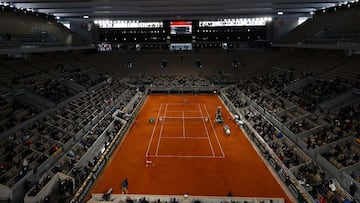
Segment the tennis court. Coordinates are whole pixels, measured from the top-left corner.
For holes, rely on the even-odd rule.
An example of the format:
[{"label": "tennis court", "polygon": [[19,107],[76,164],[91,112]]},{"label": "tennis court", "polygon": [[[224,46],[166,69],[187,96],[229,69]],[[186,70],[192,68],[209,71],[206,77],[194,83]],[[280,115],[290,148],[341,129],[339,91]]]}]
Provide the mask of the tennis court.
[{"label": "tennis court", "polygon": [[186,102],[182,103],[161,103],[149,143],[146,154],[149,154],[154,157],[186,157],[191,158],[195,157],[200,158],[224,158],[225,156],[223,151],[213,124],[210,120],[210,115],[205,104],[197,103],[189,103]]},{"label": "tennis court", "polygon": [[[230,118],[230,114],[217,95],[150,95],[141,109],[133,125],[113,155],[109,160],[103,171],[97,179],[89,194],[96,193],[104,193],[110,188],[114,188],[113,193],[121,193],[120,185],[122,180],[127,177],[129,181],[128,189],[130,194],[180,195],[185,194],[201,196],[225,196],[230,190],[234,196],[249,197],[267,197],[284,198],[286,202],[291,202],[285,192],[274,177],[242,131]],[[231,135],[227,136],[223,129],[223,125],[214,122],[215,115],[217,108],[221,106],[224,123],[231,128]],[[145,167],[145,157],[149,152],[155,167]]]}]

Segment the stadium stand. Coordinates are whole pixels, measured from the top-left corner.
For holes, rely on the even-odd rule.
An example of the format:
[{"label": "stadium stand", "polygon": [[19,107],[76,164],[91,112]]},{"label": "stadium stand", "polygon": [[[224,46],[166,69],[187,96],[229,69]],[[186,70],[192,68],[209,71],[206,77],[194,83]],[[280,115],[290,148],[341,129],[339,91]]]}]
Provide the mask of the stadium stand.
[{"label": "stadium stand", "polygon": [[[358,104],[345,106],[335,111],[319,109],[321,103],[339,96],[331,86],[336,85],[339,92],[352,88],[351,84],[331,81],[327,79],[309,80],[306,85],[299,86],[295,91],[287,91],[288,87],[324,71],[312,73],[300,71],[298,60],[287,60],[280,70],[276,68],[270,73],[262,75],[249,80],[241,81],[227,88],[225,95],[232,103],[237,111],[241,112],[252,127],[272,150],[276,156],[294,176],[297,183],[314,199],[324,198],[330,201],[336,198],[347,197],[346,185],[344,190],[338,190],[334,193],[327,185],[332,181],[332,177],[336,178],[337,187],[341,189],[341,178],[335,175],[344,172],[355,182],[359,176],[357,167],[359,153],[354,139],[358,139],[357,126]],[[42,166],[51,163],[51,170],[46,172],[46,180],[33,180],[24,182],[29,187],[27,191],[29,196],[45,199],[58,199],[56,193],[48,193],[44,196],[42,192],[44,187],[58,172],[74,178],[74,185],[73,192],[79,189],[90,173],[91,169],[100,159],[100,155],[89,156],[87,150],[100,150],[95,146],[99,139],[103,139],[103,143],[110,143],[122,127],[124,120],[115,125],[115,118],[110,115],[108,105],[118,104],[117,109],[123,109],[136,93],[136,88],[130,88],[119,80],[106,77],[106,73],[97,73],[96,68],[91,62],[84,63],[84,59],[75,59],[66,55],[58,56],[48,54],[26,59],[2,61],[5,67],[4,78],[8,78],[7,72],[13,73],[13,78],[19,77],[20,73],[24,72],[21,67],[27,67],[27,74],[21,74],[25,78],[33,74],[44,75],[50,78],[62,78],[63,84],[70,86],[75,83],[79,88],[73,91],[74,95],[65,95],[62,99],[54,100],[51,94],[43,94],[34,90],[34,94],[39,95],[57,104],[58,108],[42,115],[39,110],[26,114],[36,117],[40,112],[41,116],[30,124],[18,129],[9,135],[8,139],[2,140],[2,150],[6,151],[6,162],[2,162],[2,183],[12,188],[28,174],[44,172]],[[211,87],[211,91],[215,87],[211,78],[216,76],[204,77],[196,75],[162,75],[158,73],[154,75],[144,74],[142,78],[133,84],[148,85],[158,88],[164,87],[178,90],[181,86],[193,90],[199,87]],[[18,95],[4,95],[4,102],[15,102],[19,100]],[[327,172],[324,161],[334,166],[336,172]],[[302,103],[305,96],[314,99],[310,105]],[[10,88],[21,89],[10,84],[5,84]],[[15,124],[6,128],[4,132],[20,123]],[[52,90],[60,95],[61,89]],[[26,92],[30,90],[27,86],[23,86]],[[347,123],[337,123],[348,119]],[[48,160],[57,157],[55,162]],[[27,116],[21,116],[24,122]],[[265,118],[270,115],[273,120]],[[12,167],[16,165],[22,165],[22,167]],[[318,91],[327,92],[326,95]],[[27,109],[26,104],[23,108]],[[70,194],[67,199],[71,198]]]},{"label": "stadium stand", "polygon": [[[73,102],[51,113],[27,127],[18,131],[14,134],[9,136],[9,143],[2,143],[7,152],[6,158],[3,164],[2,183],[11,187],[16,183],[31,169],[35,173],[40,170],[44,170],[40,165],[50,161],[51,157],[58,157],[62,154],[67,153],[56,163],[54,163],[54,167],[51,171],[54,173],[61,172],[67,174],[80,174],[82,178],[85,174],[82,173],[82,167],[72,170],[79,161],[83,161],[90,158],[81,156],[83,153],[92,154],[90,149],[95,141],[99,141],[99,136],[106,133],[107,143],[110,138],[112,130],[116,133],[121,129],[121,122],[115,122],[111,115],[101,118],[105,111],[109,111],[109,105],[114,105],[109,101],[120,101],[125,103],[131,98],[135,91],[125,89],[126,87],[118,81],[114,81],[93,93],[84,94],[84,96],[78,98],[77,102]],[[80,136],[92,125],[95,125],[86,135]],[[20,168],[15,167],[26,160],[27,165]],[[79,141],[68,151],[69,149],[78,139]],[[37,184],[35,190],[41,190]],[[84,172],[89,171],[89,169],[84,168]],[[88,164],[89,168],[95,164]],[[122,103],[118,108],[124,107]],[[14,176],[16,179],[9,179]],[[88,108],[81,108],[81,106],[86,107]],[[111,128],[110,131],[105,129]],[[49,174],[50,177],[54,176]]]},{"label": "stadium stand", "polygon": [[[148,93],[217,93],[235,116],[240,115],[242,122],[239,126],[259,150],[267,163],[272,166],[289,190],[301,202],[343,202],[348,199],[354,202],[360,201],[360,117],[360,90],[360,57],[345,50],[267,49],[252,49],[226,50],[218,43],[205,43],[191,52],[162,50],[162,45],[147,44],[143,50],[131,50],[103,53],[81,51],[25,54],[18,58],[11,54],[1,56],[0,67],[0,185],[1,201],[20,202],[81,202],[113,152],[132,123],[133,116],[138,112]],[[2,6],[0,13],[0,49],[9,49],[23,47],[57,47],[86,45],[81,38],[47,15],[40,16],[31,12],[25,15],[21,11],[13,12]],[[321,12],[291,31],[278,43],[300,44],[322,44],[336,46],[358,44],[360,40],[358,8],[341,10]],[[171,197],[132,195],[121,201],[132,202],[181,202],[179,197]],[[234,199],[230,202],[258,202],[252,199]],[[206,202],[207,197],[196,197],[193,202]],[[211,201],[228,202],[214,197]],[[100,201],[104,197],[93,197]]]},{"label": "stadium stand", "polygon": [[356,9],[331,8],[333,9],[328,9],[324,12],[320,11],[309,20],[297,27],[286,36],[283,40],[284,42],[293,43],[300,43],[304,44],[309,43],[327,43],[350,42],[356,42],[359,40],[358,31],[358,18],[359,16],[355,13],[359,10],[355,8]]},{"label": "stadium stand", "polygon": [[[290,117],[292,121],[297,120],[290,125],[281,126],[283,127],[287,126],[290,131],[303,139],[306,144],[307,142],[307,149],[312,148],[328,148],[328,144],[334,142],[340,143],[345,142],[341,147],[335,144],[336,148],[329,149],[323,152],[323,154],[336,168],[343,168],[342,164],[346,166],[357,164],[358,152],[353,150],[354,148],[358,148],[357,144],[354,139],[350,139],[346,142],[341,139],[353,135],[356,139],[358,136],[356,130],[355,131],[351,128],[353,120],[351,115],[357,115],[355,108],[352,105],[348,107],[344,107],[345,110],[349,108],[350,114],[340,113],[346,117],[338,118],[335,117],[336,113],[333,117],[325,115],[320,116],[325,119],[326,117],[326,121],[319,118],[319,114],[312,116],[314,118],[309,120],[308,119],[304,120],[302,115],[309,115],[305,112],[297,115],[302,119],[300,120],[289,116],[289,112],[283,113],[275,116],[276,120],[281,121],[281,123],[290,123],[286,120]],[[257,92],[256,84],[245,86],[244,92],[250,94],[250,99],[262,107],[266,113],[273,114],[272,109],[267,108],[266,106],[269,102],[262,103],[264,94]],[[268,132],[270,129],[270,138],[268,134],[264,139],[268,142],[275,137],[274,128],[263,124],[259,125],[264,127],[259,129],[265,128]],[[321,129],[328,129],[328,123],[331,123],[331,129],[336,129],[332,137],[332,133]],[[260,80],[259,84],[263,84],[264,80]],[[348,123],[348,127],[340,127]],[[345,129],[349,129],[351,133],[347,133]],[[343,163],[338,162],[339,156]],[[310,136],[305,134],[305,132],[310,132]],[[345,153],[351,156],[345,158]],[[313,102],[316,104],[320,102],[319,100]],[[317,137],[322,134],[322,139]],[[298,143],[300,147],[305,145]],[[328,142],[322,143],[325,139]],[[310,95],[314,96],[310,90]],[[255,125],[255,129],[258,129],[257,125]],[[341,125],[340,121],[345,122]],[[256,117],[260,117],[259,113]],[[320,119],[321,122],[316,122]],[[265,91],[262,87],[263,92]],[[245,116],[246,118],[250,116]]]},{"label": "stadium stand", "polygon": [[0,20],[1,28],[0,33],[2,37],[1,44],[0,42],[1,47],[14,48],[24,46],[30,46],[41,47],[75,45],[84,44],[77,36],[62,25],[57,23],[55,19],[51,19],[50,16],[39,16],[39,14],[29,12],[25,14],[21,11],[15,12],[8,10],[2,10],[0,14],[1,14],[1,22]]}]

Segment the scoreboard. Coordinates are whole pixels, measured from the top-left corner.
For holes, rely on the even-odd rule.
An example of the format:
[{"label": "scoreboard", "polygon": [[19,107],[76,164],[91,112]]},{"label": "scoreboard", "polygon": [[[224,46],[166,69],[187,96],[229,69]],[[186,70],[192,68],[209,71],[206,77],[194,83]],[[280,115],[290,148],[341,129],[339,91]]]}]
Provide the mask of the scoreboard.
[{"label": "scoreboard", "polygon": [[170,34],[174,35],[183,34],[192,34],[192,21],[170,21]]}]

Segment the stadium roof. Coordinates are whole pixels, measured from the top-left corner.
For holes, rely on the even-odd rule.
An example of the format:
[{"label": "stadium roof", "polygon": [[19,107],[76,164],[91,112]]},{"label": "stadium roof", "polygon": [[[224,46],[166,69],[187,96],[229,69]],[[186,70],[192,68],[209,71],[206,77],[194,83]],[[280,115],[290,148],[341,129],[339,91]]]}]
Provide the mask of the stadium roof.
[{"label": "stadium roof", "polygon": [[274,16],[281,12],[285,15],[292,14],[308,14],[313,11],[337,5],[340,3],[345,4],[345,1],[340,2],[337,0],[65,0],[61,1],[57,0],[6,0],[6,2],[18,8],[31,9],[42,13],[46,13],[64,18],[83,18],[83,16],[89,16],[90,19],[101,18],[134,19],[155,19],[159,20],[170,19],[204,19],[224,17],[265,16]]}]

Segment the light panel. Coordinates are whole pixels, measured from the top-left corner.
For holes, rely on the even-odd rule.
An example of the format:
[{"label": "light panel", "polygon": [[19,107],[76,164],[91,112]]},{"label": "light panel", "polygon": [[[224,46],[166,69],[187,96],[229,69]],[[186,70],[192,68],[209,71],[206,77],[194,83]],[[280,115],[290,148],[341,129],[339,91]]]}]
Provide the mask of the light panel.
[{"label": "light panel", "polygon": [[94,23],[98,25],[99,25],[100,28],[162,28],[163,26],[163,22],[161,21],[147,21],[129,20],[95,20]]},{"label": "light panel", "polygon": [[273,21],[271,17],[260,17],[258,18],[239,18],[225,19],[215,20],[203,21],[199,21],[199,27],[217,27],[236,26],[265,26],[267,22]]}]

